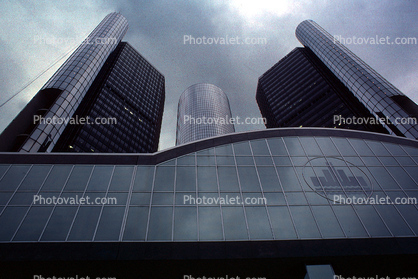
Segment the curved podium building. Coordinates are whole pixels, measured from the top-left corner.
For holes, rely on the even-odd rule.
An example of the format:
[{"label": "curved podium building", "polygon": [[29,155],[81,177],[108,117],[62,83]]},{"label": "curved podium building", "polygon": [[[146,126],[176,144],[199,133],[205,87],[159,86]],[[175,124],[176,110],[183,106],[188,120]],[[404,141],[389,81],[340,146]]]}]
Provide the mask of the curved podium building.
[{"label": "curved podium building", "polygon": [[120,278],[136,272],[155,278],[165,278],[167,270],[173,278],[196,278],[204,276],[244,276],[295,278],[315,278],[312,270],[324,268],[330,273],[346,277],[363,274],[376,274],[388,276],[411,276],[417,268],[409,263],[417,262],[418,228],[418,141],[369,132],[321,128],[287,128],[230,134],[193,142],[151,154],[38,154],[0,153],[0,266],[8,275],[24,264],[37,272],[60,275],[100,272]]}]

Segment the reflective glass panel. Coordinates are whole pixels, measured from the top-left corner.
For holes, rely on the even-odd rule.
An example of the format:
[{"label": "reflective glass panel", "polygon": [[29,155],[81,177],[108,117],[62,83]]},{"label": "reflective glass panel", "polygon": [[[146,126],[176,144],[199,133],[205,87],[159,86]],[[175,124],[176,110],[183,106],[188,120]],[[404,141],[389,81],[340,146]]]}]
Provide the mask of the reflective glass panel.
[{"label": "reflective glass panel", "polygon": [[28,213],[14,238],[14,241],[37,241],[39,238],[45,226],[51,212],[53,208],[52,206],[45,206],[43,207],[32,207]]},{"label": "reflective glass panel", "polygon": [[250,142],[254,157],[255,156],[269,156],[270,154],[265,140],[264,139],[262,140],[255,140]]},{"label": "reflective glass panel", "polygon": [[86,187],[88,181],[93,168],[93,166],[80,165],[76,165],[73,169],[68,180],[66,185],[64,189],[64,191],[84,191]]},{"label": "reflective glass panel", "polygon": [[218,167],[218,173],[219,179],[220,191],[239,191],[237,174],[236,169],[235,167]]},{"label": "reflective glass panel", "polygon": [[333,206],[334,211],[347,237],[368,237],[368,236],[363,226],[351,206]]},{"label": "reflective glass panel", "polygon": [[197,167],[197,174],[198,190],[201,191],[218,191],[217,175],[215,167]]},{"label": "reflective glass panel", "polygon": [[312,210],[319,226],[323,237],[327,238],[338,237],[344,237],[343,231],[342,230],[330,206],[312,206]]},{"label": "reflective glass panel", "polygon": [[109,191],[129,191],[132,179],[132,176],[134,167],[132,166],[116,166],[114,170],[111,182],[109,189]]},{"label": "reflective glass panel", "polygon": [[297,239],[296,234],[293,223],[291,219],[288,207],[284,206],[280,206],[276,207],[269,206],[268,209],[269,212],[275,239]]},{"label": "reflective glass panel", "polygon": [[25,190],[38,191],[46,178],[52,166],[34,165],[30,170],[19,188],[19,190]]},{"label": "reflective glass panel", "polygon": [[281,188],[280,184],[276,171],[274,167],[257,167],[257,168],[263,191],[268,192],[273,192],[282,191]]},{"label": "reflective glass panel", "polygon": [[118,241],[120,233],[123,217],[125,211],[125,207],[108,206],[104,206],[100,219],[95,237],[95,241],[107,240],[108,241],[112,240],[113,241]]},{"label": "reflective glass panel", "polygon": [[174,233],[174,240],[186,240],[188,241],[197,240],[197,207],[175,207]]},{"label": "reflective glass panel", "polygon": [[65,241],[67,236],[74,217],[78,208],[73,206],[69,207],[61,206],[57,206],[54,211],[42,236],[41,241]]},{"label": "reflective glass panel", "polygon": [[222,224],[221,222],[220,207],[198,207],[199,231],[199,237],[201,241],[208,240],[223,240]]},{"label": "reflective glass panel", "polygon": [[80,207],[73,225],[69,236],[68,240],[72,241],[81,240],[87,240],[92,241],[93,237],[102,207],[100,206],[84,206]]},{"label": "reflective glass panel", "polygon": [[239,143],[235,143],[233,144],[235,153],[236,156],[240,156],[244,155],[247,156],[251,156],[252,154],[250,149],[249,142],[243,142]]},{"label": "reflective glass panel", "polygon": [[291,167],[277,167],[277,169],[281,183],[283,187],[284,191],[300,191],[302,190],[300,186],[295,172],[293,168]]},{"label": "reflective glass panel", "polygon": [[254,167],[238,167],[238,170],[241,187],[243,192],[256,192],[261,190],[259,181],[258,180],[256,170]]},{"label": "reflective glass panel", "polygon": [[271,138],[267,139],[270,149],[272,155],[274,155],[287,156],[288,154],[285,146],[283,142],[282,138]]},{"label": "reflective glass panel", "polygon": [[173,207],[151,207],[151,213],[149,223],[148,240],[163,240],[167,241],[172,239],[172,231]]},{"label": "reflective glass panel", "polygon": [[273,238],[267,214],[266,207],[246,207],[246,213],[250,235],[250,239],[271,239]]},{"label": "reflective glass panel", "polygon": [[125,227],[124,236],[124,240],[145,240],[145,237],[147,226],[149,207],[130,207]]},{"label": "reflective glass panel", "polygon": [[176,191],[196,191],[196,168],[194,167],[177,167],[176,182],[176,188],[175,186]]},{"label": "reflective glass panel", "polygon": [[86,191],[107,191],[114,166],[95,166],[88,185]]},{"label": "reflective glass panel", "polygon": [[68,177],[73,166],[71,165],[54,165],[50,173],[41,190],[41,192],[48,191],[61,191]]},{"label": "reflective glass panel", "polygon": [[320,238],[321,236],[318,230],[317,226],[310,209],[308,206],[291,206],[290,209],[299,237],[304,238]]},{"label": "reflective glass panel", "polygon": [[137,169],[136,175],[133,188],[133,191],[151,191],[152,187],[154,172],[154,167],[152,166],[138,166]]},{"label": "reflective glass panel", "polygon": [[174,189],[174,177],[175,171],[174,167],[157,167],[156,169],[156,173],[154,189],[156,191],[173,191]]},{"label": "reflective glass panel", "polygon": [[22,220],[28,209],[28,207],[6,207],[4,211],[0,217],[0,241],[10,241],[17,228]]},{"label": "reflective glass panel", "polygon": [[224,206],[222,209],[222,213],[224,222],[225,238],[227,240],[233,240],[248,239],[248,237],[246,225],[243,208],[241,207],[228,207]]},{"label": "reflective glass panel", "polygon": [[13,165],[5,174],[0,182],[0,191],[14,191],[18,186],[28,171],[30,167],[31,166],[25,165]]}]

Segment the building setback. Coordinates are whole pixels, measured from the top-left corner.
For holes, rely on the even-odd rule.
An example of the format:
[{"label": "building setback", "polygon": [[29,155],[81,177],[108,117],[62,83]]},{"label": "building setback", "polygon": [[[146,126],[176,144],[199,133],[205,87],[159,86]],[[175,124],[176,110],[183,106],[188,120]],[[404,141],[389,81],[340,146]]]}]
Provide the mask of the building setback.
[{"label": "building setback", "polygon": [[218,87],[212,84],[200,83],[191,86],[184,91],[180,97],[178,105],[177,125],[176,134],[176,143],[177,145],[207,138],[235,132],[234,125],[231,120],[232,116],[227,95]]},{"label": "building setback", "polygon": [[[0,136],[0,140],[6,144],[1,146],[1,151],[34,152],[71,151],[84,152],[152,152],[157,151],[165,96],[164,77],[135,50],[128,43],[120,43],[128,28],[128,21],[120,13],[111,13],[96,27],[88,37],[73,53],[3,132]],[[84,124],[70,125],[72,119],[76,121],[88,117],[90,122],[111,120],[104,125],[92,124]]]},{"label": "building setback", "polygon": [[417,123],[418,115],[418,105],[396,88],[362,60],[343,45],[324,29],[312,20],[306,20],[299,24],[296,30],[296,37],[305,47],[310,49],[348,89],[369,111],[374,117],[378,118],[391,119],[383,124],[390,134],[414,139],[418,139],[418,127]]},{"label": "building setback", "polygon": [[296,37],[306,48],[296,48],[282,59],[259,78],[256,97],[261,113],[267,120],[266,127],[297,127],[301,126],[318,127],[330,127],[363,130],[391,134],[414,139],[418,138],[418,106],[363,61],[336,40],[327,32],[312,20],[307,20],[298,25],[296,32]]},{"label": "building setback", "polygon": [[[101,118],[109,122],[101,125],[68,125],[52,152],[114,152],[119,153],[124,152],[147,153],[157,151],[161,127],[165,96],[164,76],[160,73],[131,46],[125,42],[121,42],[116,49],[110,56],[74,115],[80,118],[87,118],[92,119]],[[114,119],[115,123],[111,123]]]},{"label": "building setback", "polygon": [[348,124],[341,121],[336,121],[335,116],[345,119],[355,117],[372,118],[373,116],[325,66],[308,48],[296,48],[287,55],[259,78],[256,97],[262,115],[267,119],[266,128],[293,127],[332,127],[389,133],[382,125]]}]

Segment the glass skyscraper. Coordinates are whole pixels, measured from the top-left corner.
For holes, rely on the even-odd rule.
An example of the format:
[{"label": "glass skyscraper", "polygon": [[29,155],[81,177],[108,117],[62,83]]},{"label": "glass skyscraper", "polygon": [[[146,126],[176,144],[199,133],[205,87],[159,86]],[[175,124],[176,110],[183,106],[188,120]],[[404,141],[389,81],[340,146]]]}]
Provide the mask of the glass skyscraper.
[{"label": "glass skyscraper", "polygon": [[418,125],[413,121],[407,121],[411,118],[416,120],[418,117],[418,106],[411,100],[385,79],[315,22],[311,20],[306,20],[299,24],[296,30],[296,36],[301,43],[312,51],[329,69],[368,110],[373,115],[377,118],[387,118],[391,121],[383,124],[390,134],[416,139],[418,138]]},{"label": "glass skyscraper", "polygon": [[[66,151],[89,152],[152,152],[157,151],[165,96],[164,77],[135,50],[129,44],[120,43],[128,28],[128,21],[120,13],[111,13],[97,26],[87,38],[64,63],[5,130],[0,137],[5,144],[1,147],[0,151],[37,152]],[[91,124],[79,123],[72,125],[70,120],[87,117],[93,122],[97,119],[113,119],[111,124],[95,123]],[[50,121],[35,120],[36,117]]]},{"label": "glass skyscraper", "polygon": [[379,123],[374,125],[362,123],[342,123],[335,120],[334,115],[345,119],[355,117],[372,118],[373,116],[367,109],[308,48],[295,48],[259,78],[257,88],[256,99],[262,115],[266,118],[266,128],[291,127],[316,127],[341,128],[390,133]]},{"label": "glass skyscraper", "polygon": [[180,97],[178,105],[176,140],[177,145],[210,137],[222,135],[235,132],[234,125],[231,120],[232,116],[228,98],[224,92],[218,87],[212,84],[200,83],[191,86],[184,91]]},{"label": "glass skyscraper", "polygon": [[58,142],[53,151],[58,152],[116,152],[145,153],[158,151],[158,147],[165,97],[165,87],[164,76],[160,73],[131,46],[127,43],[121,42],[109,58],[77,110],[73,116],[95,119],[99,117],[106,118],[115,118],[116,123],[108,123],[104,125],[68,125]]}]

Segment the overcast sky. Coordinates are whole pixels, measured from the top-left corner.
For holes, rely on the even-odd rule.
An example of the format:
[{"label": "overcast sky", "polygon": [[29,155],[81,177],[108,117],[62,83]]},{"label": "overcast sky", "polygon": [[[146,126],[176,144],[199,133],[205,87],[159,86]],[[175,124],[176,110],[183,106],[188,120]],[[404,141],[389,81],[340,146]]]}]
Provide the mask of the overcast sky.
[{"label": "overcast sky", "polygon": [[[168,0],[146,1],[110,1],[106,0],[86,1],[72,0],[60,1],[38,0],[31,1],[1,0],[0,5],[0,77],[1,85],[0,103],[2,103],[68,51],[81,42],[108,13],[118,11],[128,19],[129,29],[124,38],[166,77],[166,99],[160,145],[160,150],[175,145],[177,102],[182,92],[192,84],[205,82],[217,85],[228,95],[233,116],[246,117],[261,117],[255,99],[257,81],[260,76],[294,48],[301,46],[294,34],[298,23],[311,18],[333,35],[348,37],[389,37],[391,41],[397,38],[418,37],[418,2],[414,0],[343,0],[305,0],[209,1],[178,1]],[[418,70],[417,45],[374,45],[370,44],[356,45],[345,45],[414,101],[418,103]],[[63,59],[10,102],[0,109],[0,131],[4,129],[65,60]],[[184,36],[215,38],[236,37],[243,38],[265,38],[265,43],[249,45],[200,45],[184,44]],[[264,125],[241,125],[236,127],[237,131],[264,129]],[[45,42],[66,37],[67,42],[58,45]]]}]

